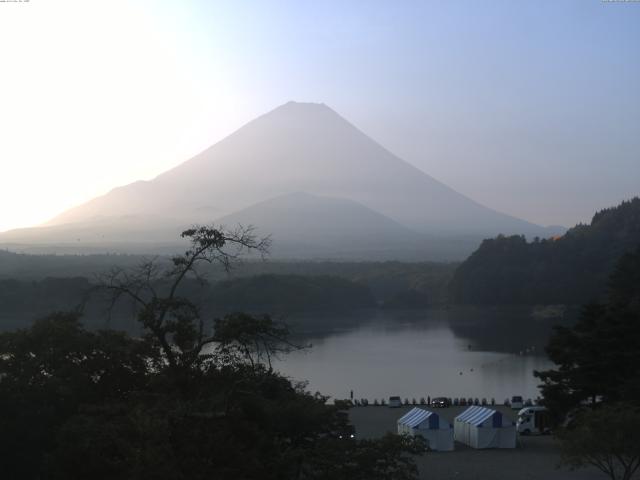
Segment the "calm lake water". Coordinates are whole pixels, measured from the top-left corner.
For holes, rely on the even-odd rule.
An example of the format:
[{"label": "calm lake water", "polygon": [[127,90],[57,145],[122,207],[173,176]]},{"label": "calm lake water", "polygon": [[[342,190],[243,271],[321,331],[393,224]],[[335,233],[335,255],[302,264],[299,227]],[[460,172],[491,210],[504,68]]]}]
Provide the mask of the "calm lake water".
[{"label": "calm lake water", "polygon": [[380,399],[395,395],[410,399],[431,396],[494,398],[498,403],[515,394],[532,399],[539,396],[537,379],[533,377],[533,371],[550,368],[551,364],[542,353],[553,323],[558,323],[558,319],[542,319],[533,317],[529,309],[463,309],[398,312],[375,311],[354,316],[317,315],[285,319],[297,324],[298,342],[311,342],[312,349],[291,353],[277,363],[277,370],[296,380],[309,380],[309,389],[337,398],[348,398],[352,389],[355,398]]},{"label": "calm lake water", "polygon": [[322,314],[289,316],[282,319],[293,326],[294,340],[299,344],[311,343],[313,348],[288,354],[274,365],[278,370],[295,380],[307,380],[309,389],[336,398],[348,398],[352,389],[355,398],[380,399],[395,395],[411,400],[429,396],[493,398],[498,402],[517,394],[532,399],[539,395],[533,371],[546,369],[552,366],[543,353],[552,325],[572,321],[559,318],[542,318],[532,315],[531,308],[457,308],[412,311],[393,311],[375,310],[346,315]]}]

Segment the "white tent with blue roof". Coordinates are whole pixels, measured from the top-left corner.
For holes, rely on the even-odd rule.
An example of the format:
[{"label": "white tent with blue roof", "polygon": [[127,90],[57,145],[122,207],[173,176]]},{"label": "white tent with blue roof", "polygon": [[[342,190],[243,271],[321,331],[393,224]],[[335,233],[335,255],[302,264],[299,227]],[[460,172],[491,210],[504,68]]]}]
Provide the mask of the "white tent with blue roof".
[{"label": "white tent with blue roof", "polygon": [[516,444],[516,430],[515,423],[499,411],[481,406],[471,406],[454,419],[454,436],[455,440],[475,448],[481,449],[490,448],[515,448]]},{"label": "white tent with blue roof", "polygon": [[434,412],[419,408],[414,408],[397,420],[397,428],[398,434],[404,434],[412,436],[421,435],[428,443],[430,450],[446,451],[450,451],[454,449],[453,431],[453,426],[447,421]]}]

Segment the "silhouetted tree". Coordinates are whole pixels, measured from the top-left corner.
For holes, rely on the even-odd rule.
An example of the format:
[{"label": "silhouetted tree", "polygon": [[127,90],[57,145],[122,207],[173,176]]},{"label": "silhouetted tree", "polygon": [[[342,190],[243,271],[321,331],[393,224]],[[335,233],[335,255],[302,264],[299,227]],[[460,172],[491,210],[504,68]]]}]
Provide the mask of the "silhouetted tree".
[{"label": "silhouetted tree", "polygon": [[279,354],[288,353],[293,349],[302,348],[288,341],[289,330],[286,325],[275,323],[268,315],[254,316],[243,313],[235,313],[215,320],[214,327],[215,332],[212,339],[217,344],[216,353],[219,362],[226,363],[235,363],[248,362],[253,368],[265,362],[270,370],[272,367],[272,359]]},{"label": "silhouetted tree", "polygon": [[27,479],[152,479],[156,480],[253,479],[416,479],[417,471],[412,455],[425,452],[421,440],[392,436],[379,440],[357,440],[343,404],[327,405],[327,397],[308,392],[304,384],[295,384],[271,369],[271,359],[295,347],[288,341],[288,330],[267,316],[256,317],[238,313],[214,322],[203,317],[198,306],[181,295],[181,287],[187,278],[199,279],[198,263],[218,262],[227,269],[240,250],[255,249],[264,254],[269,241],[256,239],[247,229],[229,234],[210,227],[198,227],[182,233],[191,243],[184,255],[174,257],[171,267],[163,271],[153,260],[131,270],[115,270],[104,279],[103,288],[110,292],[113,303],[127,297],[136,307],[136,315],[144,333],[139,339],[115,332],[88,332],[81,326],[77,314],[56,314],[36,323],[29,329],[0,334],[0,451],[4,477]]},{"label": "silhouetted tree", "polygon": [[124,402],[147,381],[149,374],[160,360],[146,342],[133,339],[115,331],[89,332],[82,328],[77,313],[56,313],[34,323],[30,329],[0,334],[0,450],[4,475],[8,478],[46,478],[45,454],[55,448],[58,430],[84,406],[112,402]]},{"label": "silhouetted tree", "polygon": [[575,426],[560,431],[559,435],[562,443],[562,462],[574,468],[580,468],[586,466],[594,466],[606,474],[613,480],[630,480],[640,466],[640,412],[636,406],[620,404],[614,407],[605,407],[595,410],[584,411],[575,420]]},{"label": "silhouetted tree", "polygon": [[227,231],[213,227],[197,226],[181,233],[181,237],[189,240],[189,247],[184,254],[172,257],[172,267],[162,270],[154,260],[148,261],[133,269],[115,269],[101,279],[101,287],[110,293],[112,306],[123,297],[133,303],[137,310],[137,320],[162,352],[171,371],[187,370],[205,359],[201,354],[205,346],[213,342],[212,324],[204,319],[197,305],[180,294],[180,287],[188,278],[203,279],[197,267],[202,263],[218,263],[227,271],[231,268],[232,262],[245,252],[256,251],[263,255],[267,253],[270,243],[269,237],[259,239],[255,236],[251,227]]},{"label": "silhouetted tree", "polygon": [[620,260],[611,278],[608,304],[592,304],[585,307],[575,327],[557,327],[546,350],[550,358],[558,368],[535,373],[543,382],[541,387],[545,403],[560,420],[568,411],[586,402],[594,404],[598,401],[609,403],[628,401],[640,404],[640,301],[640,247],[635,253],[624,255]]}]

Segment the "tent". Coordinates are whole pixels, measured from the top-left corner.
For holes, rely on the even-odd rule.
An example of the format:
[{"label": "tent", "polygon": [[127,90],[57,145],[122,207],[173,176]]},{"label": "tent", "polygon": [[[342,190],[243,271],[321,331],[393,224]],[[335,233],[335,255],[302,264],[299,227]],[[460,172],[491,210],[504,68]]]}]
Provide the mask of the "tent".
[{"label": "tent", "polygon": [[414,408],[397,420],[397,428],[398,434],[404,434],[412,436],[420,435],[426,440],[430,449],[441,451],[450,451],[454,449],[453,434],[453,427],[449,422],[444,420],[437,414],[433,412],[419,408]]},{"label": "tent", "polygon": [[515,448],[516,444],[516,430],[515,423],[509,419],[499,411],[479,406],[471,406],[455,418],[454,423],[454,436],[455,440],[475,448],[481,449],[488,448]]}]

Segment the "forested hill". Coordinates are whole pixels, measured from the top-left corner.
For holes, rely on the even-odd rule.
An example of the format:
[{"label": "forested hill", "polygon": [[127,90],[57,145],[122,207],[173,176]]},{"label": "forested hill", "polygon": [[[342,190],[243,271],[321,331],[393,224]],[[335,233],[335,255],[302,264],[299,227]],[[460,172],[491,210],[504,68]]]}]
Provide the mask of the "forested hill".
[{"label": "forested hill", "polygon": [[633,250],[640,245],[640,198],[636,197],[617,206],[597,212],[589,225],[579,224],[560,237],[527,242],[523,236],[501,236],[483,241],[479,248],[457,268],[449,287],[450,296],[455,303],[470,304],[581,304],[600,298],[606,291],[607,279],[618,259],[625,253]]}]

